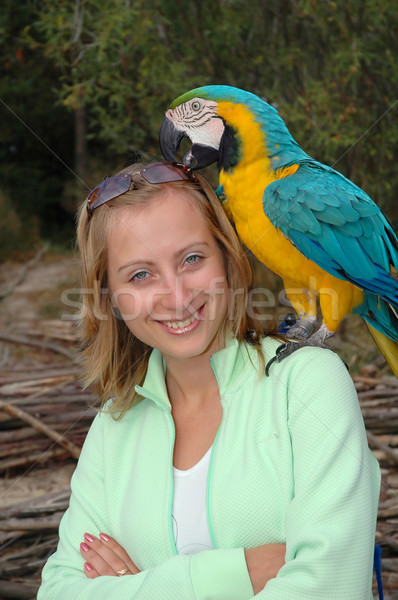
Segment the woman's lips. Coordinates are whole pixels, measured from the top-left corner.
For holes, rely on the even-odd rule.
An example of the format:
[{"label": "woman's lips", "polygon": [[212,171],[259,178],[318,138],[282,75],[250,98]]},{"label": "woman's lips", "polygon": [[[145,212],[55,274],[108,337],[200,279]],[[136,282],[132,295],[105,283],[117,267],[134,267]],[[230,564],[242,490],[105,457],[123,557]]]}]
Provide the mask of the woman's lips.
[{"label": "woman's lips", "polygon": [[159,324],[168,332],[174,335],[180,335],[189,333],[198,327],[201,321],[201,317],[203,313],[205,304],[199,310],[185,320],[173,321],[158,321]]}]

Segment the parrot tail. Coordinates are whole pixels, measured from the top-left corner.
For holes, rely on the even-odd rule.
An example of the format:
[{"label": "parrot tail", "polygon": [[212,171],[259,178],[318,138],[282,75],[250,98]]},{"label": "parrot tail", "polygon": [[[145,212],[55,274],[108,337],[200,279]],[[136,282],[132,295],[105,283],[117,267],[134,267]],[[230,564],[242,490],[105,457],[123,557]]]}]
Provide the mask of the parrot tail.
[{"label": "parrot tail", "polygon": [[393,304],[374,294],[365,291],[363,301],[359,306],[354,308],[353,312],[360,315],[364,319],[375,342],[396,376],[398,377],[398,305]]},{"label": "parrot tail", "polygon": [[366,323],[369,330],[375,342],[379,348],[381,352],[390,366],[396,377],[398,377],[398,344],[393,340],[373,327],[367,321]]}]

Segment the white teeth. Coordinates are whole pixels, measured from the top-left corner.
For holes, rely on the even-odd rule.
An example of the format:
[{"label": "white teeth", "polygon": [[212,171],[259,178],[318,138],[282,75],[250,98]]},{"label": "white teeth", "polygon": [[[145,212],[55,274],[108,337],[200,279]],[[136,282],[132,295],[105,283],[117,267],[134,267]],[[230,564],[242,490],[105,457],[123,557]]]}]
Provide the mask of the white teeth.
[{"label": "white teeth", "polygon": [[171,322],[167,321],[163,321],[166,326],[173,329],[181,329],[188,326],[196,320],[199,314],[199,310],[190,317],[183,321],[175,321]]}]

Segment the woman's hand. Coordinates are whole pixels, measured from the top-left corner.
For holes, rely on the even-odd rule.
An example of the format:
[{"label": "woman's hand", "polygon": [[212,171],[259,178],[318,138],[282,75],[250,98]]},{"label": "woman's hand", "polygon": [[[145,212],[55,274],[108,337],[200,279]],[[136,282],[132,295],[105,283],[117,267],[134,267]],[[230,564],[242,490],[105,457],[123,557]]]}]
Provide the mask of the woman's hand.
[{"label": "woman's hand", "polygon": [[270,579],[276,576],[281,567],[285,564],[285,560],[286,544],[268,544],[245,550],[245,556],[248,570],[254,592],[256,594],[262,590]]},{"label": "woman's hand", "polygon": [[118,576],[136,574],[140,572],[126,552],[116,541],[106,534],[102,533],[99,534],[99,539],[87,533],[84,536],[84,542],[80,544],[80,551],[85,561],[84,570],[87,577],[93,579],[99,576],[105,575]]}]

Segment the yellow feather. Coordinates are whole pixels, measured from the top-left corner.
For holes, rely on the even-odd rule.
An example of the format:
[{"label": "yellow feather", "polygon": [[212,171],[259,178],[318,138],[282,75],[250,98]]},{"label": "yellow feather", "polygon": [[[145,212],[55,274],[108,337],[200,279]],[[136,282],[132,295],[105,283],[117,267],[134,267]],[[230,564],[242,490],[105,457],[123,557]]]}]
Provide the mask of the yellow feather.
[{"label": "yellow feather", "polygon": [[398,344],[371,326],[367,321],[366,324],[374,340],[390,366],[396,376],[398,377]]},{"label": "yellow feather", "polygon": [[[270,160],[267,155],[266,138],[251,112],[243,106],[221,101],[218,105],[218,112],[230,125],[238,130],[241,140],[241,159],[230,174],[223,169],[220,173],[220,182],[228,199],[228,208],[234,220],[239,237],[261,262],[281,276],[283,280],[299,288],[311,291],[320,298],[322,313],[328,329],[335,332],[341,319],[357,305],[362,302],[363,291],[347,281],[341,280],[329,274],[312,261],[308,259],[275,227],[264,213],[262,202],[264,189],[274,180],[283,178],[295,173],[300,166],[295,164],[277,171],[272,170]],[[297,301],[297,311],[302,310],[302,302]]]}]

